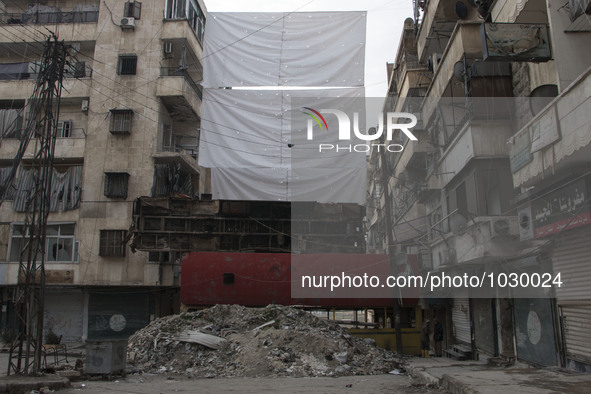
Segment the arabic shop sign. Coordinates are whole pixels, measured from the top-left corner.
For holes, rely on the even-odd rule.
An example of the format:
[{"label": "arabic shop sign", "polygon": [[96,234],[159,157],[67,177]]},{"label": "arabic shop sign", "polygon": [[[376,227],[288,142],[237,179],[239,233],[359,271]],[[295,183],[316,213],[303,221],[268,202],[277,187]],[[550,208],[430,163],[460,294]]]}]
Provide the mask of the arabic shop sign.
[{"label": "arabic shop sign", "polygon": [[589,206],[587,181],[582,179],[571,183],[553,192],[535,199],[532,203],[532,211],[535,235],[535,238],[539,238],[565,230],[589,224],[591,224],[591,212]]}]

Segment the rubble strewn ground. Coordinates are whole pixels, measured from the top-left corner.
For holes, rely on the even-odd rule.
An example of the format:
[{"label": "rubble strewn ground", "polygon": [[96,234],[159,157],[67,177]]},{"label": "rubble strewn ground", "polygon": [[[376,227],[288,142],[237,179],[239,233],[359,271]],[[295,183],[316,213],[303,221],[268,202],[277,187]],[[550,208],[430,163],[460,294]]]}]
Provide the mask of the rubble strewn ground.
[{"label": "rubble strewn ground", "polygon": [[[250,308],[234,305],[217,305],[206,310],[183,313],[158,319],[129,338],[128,355],[129,364],[144,372],[159,373],[184,373],[197,377],[248,377],[281,376],[301,377],[363,375],[384,374],[400,365],[394,353],[376,347],[371,340],[364,340],[354,337],[343,328],[329,321],[320,319],[303,310],[275,305],[271,305],[264,308]],[[199,344],[187,343],[178,340],[178,336],[188,330],[197,330],[227,339],[217,351]],[[260,329],[255,328],[271,321],[275,322]]]}]

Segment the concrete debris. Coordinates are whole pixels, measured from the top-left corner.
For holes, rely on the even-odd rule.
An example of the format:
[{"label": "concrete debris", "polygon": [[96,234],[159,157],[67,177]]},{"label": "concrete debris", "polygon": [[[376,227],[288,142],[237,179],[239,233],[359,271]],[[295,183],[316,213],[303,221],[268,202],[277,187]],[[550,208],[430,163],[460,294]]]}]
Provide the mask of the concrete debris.
[{"label": "concrete debris", "polygon": [[[214,378],[219,377],[243,377],[288,376],[296,377],[361,375],[384,374],[399,366],[400,361],[394,353],[376,347],[375,343],[354,337],[343,328],[330,321],[322,320],[303,310],[283,306],[271,305],[264,308],[249,308],[233,305],[218,305],[205,310],[164,317],[156,320],[129,338],[128,363],[144,373],[182,373],[192,377]],[[185,338],[188,331],[201,338],[203,334],[214,337],[219,344],[218,350],[178,338]]]}]

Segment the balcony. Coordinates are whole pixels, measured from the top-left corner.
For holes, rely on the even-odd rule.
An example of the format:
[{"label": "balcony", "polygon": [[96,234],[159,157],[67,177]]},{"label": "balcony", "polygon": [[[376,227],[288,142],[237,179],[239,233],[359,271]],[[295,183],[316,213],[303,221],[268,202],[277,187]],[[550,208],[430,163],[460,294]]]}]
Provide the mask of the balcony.
[{"label": "balcony", "polygon": [[[462,227],[454,227],[453,231],[438,231],[431,228],[430,241],[434,263],[434,268],[448,268],[458,264],[498,262],[499,259],[512,257],[519,254],[520,248],[518,223],[517,216],[480,216],[468,219]],[[448,219],[444,219],[444,223],[448,222],[455,214],[451,214]]]},{"label": "balcony", "polygon": [[165,19],[162,28],[162,39],[167,41],[172,40],[186,40],[189,49],[200,59],[202,58],[203,48],[196,34],[186,19]]},{"label": "balcony", "polygon": [[514,187],[529,187],[548,177],[571,169],[588,168],[591,151],[591,85],[591,67],[584,73],[543,109],[527,124],[510,139],[510,157],[513,174]]},{"label": "balcony", "polygon": [[[37,77],[36,65],[33,63],[25,62],[23,63],[0,64],[0,97],[14,99],[29,99],[33,92]],[[82,62],[79,69],[66,70],[63,81],[62,98],[66,98],[70,99],[77,98],[89,98],[91,89],[90,82],[84,80],[91,77],[92,70]]]},{"label": "balcony", "polygon": [[182,166],[194,174],[198,174],[200,170],[197,164],[198,146],[199,137],[197,131],[197,135],[191,135],[175,133],[171,125],[160,125],[160,139],[157,147],[157,151],[154,155],[155,161],[159,163],[180,162]]},{"label": "balcony", "polygon": [[460,130],[438,160],[438,163],[432,163],[431,173],[428,177],[428,189],[441,189],[455,177],[471,160],[480,158],[507,157],[507,141],[511,134],[511,122],[508,118],[503,120],[488,120],[484,119],[476,120],[468,120]]},{"label": "balcony", "polygon": [[46,37],[43,29],[33,28],[27,25],[62,24],[72,24],[74,28],[64,29],[60,29],[60,38],[68,42],[73,41],[79,42],[84,41],[94,41],[98,19],[98,2],[95,10],[61,11],[55,7],[56,10],[47,12],[36,11],[12,13],[9,12],[0,14],[0,24],[5,32],[0,38],[0,43],[9,43],[17,41],[14,37],[18,37],[19,43],[23,40],[27,42],[44,42]]},{"label": "balcony", "polygon": [[458,22],[453,32],[443,55],[436,69],[428,91],[427,92],[427,97],[432,99],[426,101],[423,107],[422,114],[424,121],[429,120],[433,114],[438,103],[435,99],[441,97],[448,96],[450,84],[454,74],[454,67],[457,62],[461,61],[465,58],[470,59],[482,59],[482,44],[480,36],[480,22]]},{"label": "balcony", "polygon": [[[66,161],[79,160],[84,158],[86,139],[83,135],[82,137],[70,137],[58,138],[56,139],[54,155],[56,163],[63,160]],[[16,156],[20,143],[20,139],[3,139],[0,149],[0,160],[12,160]],[[33,138],[29,143],[26,151],[23,160],[30,160],[34,158],[38,145]]]},{"label": "balcony", "polygon": [[157,82],[157,96],[160,97],[170,113],[173,113],[187,121],[194,121],[199,119],[201,110],[202,90],[201,86],[196,83],[190,73],[185,70],[180,70],[176,67],[161,67],[160,77]]},{"label": "balcony", "polygon": [[[424,12],[417,36],[417,45],[419,61],[424,64],[433,53],[442,53],[446,46],[453,30],[459,19],[456,13],[455,6],[456,0],[427,0]],[[468,19],[474,19],[476,15],[475,8],[469,11]]]}]

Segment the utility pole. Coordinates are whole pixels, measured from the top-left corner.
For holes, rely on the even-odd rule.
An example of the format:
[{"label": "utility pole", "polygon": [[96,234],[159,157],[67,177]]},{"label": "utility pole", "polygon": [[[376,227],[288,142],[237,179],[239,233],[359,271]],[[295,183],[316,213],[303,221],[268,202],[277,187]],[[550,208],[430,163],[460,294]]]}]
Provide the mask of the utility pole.
[{"label": "utility pole", "polygon": [[[395,242],[393,234],[393,226],[392,197],[390,193],[390,189],[388,183],[388,171],[387,158],[385,149],[380,149],[380,156],[381,166],[380,170],[382,189],[384,196],[385,204],[384,208],[387,246],[387,253],[389,265],[392,269],[396,269],[395,258],[394,254],[392,252]],[[395,286],[393,304],[394,324],[396,340],[396,351],[399,355],[403,355],[403,346],[401,329],[400,324],[400,289]],[[383,137],[385,141],[385,136]]]},{"label": "utility pole", "polygon": [[34,91],[28,103],[29,108],[26,127],[21,136],[19,148],[10,175],[1,189],[6,190],[12,183],[30,140],[36,138],[37,151],[29,166],[34,178],[34,185],[27,195],[18,198],[27,198],[26,217],[22,232],[24,241],[19,260],[18,283],[13,296],[18,326],[17,336],[11,344],[8,374],[35,374],[40,372],[41,366],[43,335],[43,321],[45,286],[46,232],[47,219],[50,209],[54,153],[62,85],[67,55],[67,47],[63,41],[58,41],[56,36],[52,36],[47,39]]}]

